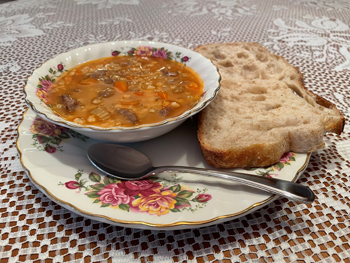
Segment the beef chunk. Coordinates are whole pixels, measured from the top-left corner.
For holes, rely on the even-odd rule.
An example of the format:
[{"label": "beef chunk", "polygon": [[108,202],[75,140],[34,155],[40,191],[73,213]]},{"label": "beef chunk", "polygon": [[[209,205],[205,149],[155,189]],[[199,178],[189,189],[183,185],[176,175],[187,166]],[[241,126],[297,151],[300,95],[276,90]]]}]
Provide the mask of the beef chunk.
[{"label": "beef chunk", "polygon": [[107,71],[108,70],[98,70],[92,73],[90,73],[90,77],[93,78],[97,79],[102,77],[106,75]]},{"label": "beef chunk", "polygon": [[61,97],[63,103],[67,110],[70,112],[74,110],[78,107],[79,104],[78,101],[72,98],[68,95],[67,94],[63,94]]},{"label": "beef chunk", "polygon": [[169,106],[162,108],[159,112],[159,114],[163,116],[164,117],[168,115],[169,113],[173,108],[170,106]]},{"label": "beef chunk", "polygon": [[111,96],[113,95],[115,91],[112,89],[108,88],[104,90],[99,93],[99,96],[102,97],[106,98]]},{"label": "beef chunk", "polygon": [[104,83],[109,84],[113,84],[114,82],[114,80],[110,78],[108,78],[104,80]]},{"label": "beef chunk", "polygon": [[132,124],[138,123],[138,119],[137,116],[132,110],[126,109],[120,108],[122,109],[117,109],[117,112],[121,114],[125,117],[126,117],[129,122],[134,123]]},{"label": "beef chunk", "polygon": [[164,69],[161,70],[161,71],[165,77],[166,76],[175,77],[179,75],[180,74],[176,71],[174,72],[170,72]]}]

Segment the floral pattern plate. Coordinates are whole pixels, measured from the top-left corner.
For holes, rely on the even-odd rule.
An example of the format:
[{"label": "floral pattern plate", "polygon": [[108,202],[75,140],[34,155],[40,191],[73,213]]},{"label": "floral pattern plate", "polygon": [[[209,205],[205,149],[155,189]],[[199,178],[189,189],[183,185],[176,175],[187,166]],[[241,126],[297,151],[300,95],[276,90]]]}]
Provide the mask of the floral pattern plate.
[{"label": "floral pattern plate", "polygon": [[[107,177],[100,172],[88,161],[86,154],[88,147],[98,141],[94,140],[68,129],[40,119],[30,108],[24,115],[23,120],[18,129],[18,137],[17,146],[21,156],[21,161],[33,183],[51,199],[66,208],[91,219],[126,227],[161,230],[195,228],[224,222],[241,216],[256,210],[273,201],[277,196],[236,183],[188,173],[162,173],[156,177],[140,181],[122,181]],[[195,121],[191,118],[171,132],[155,139],[136,143],[128,144],[149,156],[155,166],[168,165],[176,165],[202,167],[209,167],[202,157],[196,137]],[[310,156],[306,154],[287,153],[281,158],[280,162],[271,167],[246,170],[234,169],[237,171],[279,178],[290,181],[296,181],[307,166]]]}]

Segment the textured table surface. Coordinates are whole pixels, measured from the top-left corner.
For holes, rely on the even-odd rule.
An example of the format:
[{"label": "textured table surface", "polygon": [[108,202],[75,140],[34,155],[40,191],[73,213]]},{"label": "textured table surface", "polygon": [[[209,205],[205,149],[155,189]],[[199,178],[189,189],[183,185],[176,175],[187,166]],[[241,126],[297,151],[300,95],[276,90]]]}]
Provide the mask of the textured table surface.
[{"label": "textured table surface", "polygon": [[199,45],[216,42],[247,41],[260,43],[275,53],[284,57],[304,74],[306,87],[331,101],[349,118],[350,97],[349,93],[350,69],[350,2],[345,0],[259,0],[214,1],[208,0],[179,1],[145,0],[18,0],[14,1],[0,1],[0,166],[0,262],[213,262],[350,262],[349,228],[350,216],[350,182],[349,177],[350,161],[349,129],[346,122],[345,132],[340,136],[326,135],[326,148],[313,153],[307,169],[298,182],[311,188],[316,194],[316,201],[311,205],[301,204],[281,198],[250,214],[222,224],[192,230],[160,231],[131,229],[114,226],[87,219],[69,211],[49,199],[32,184],[21,165],[16,147],[17,129],[27,108],[22,91],[26,78],[45,61],[60,53],[85,45],[117,40],[152,40],[175,44],[192,49]]}]

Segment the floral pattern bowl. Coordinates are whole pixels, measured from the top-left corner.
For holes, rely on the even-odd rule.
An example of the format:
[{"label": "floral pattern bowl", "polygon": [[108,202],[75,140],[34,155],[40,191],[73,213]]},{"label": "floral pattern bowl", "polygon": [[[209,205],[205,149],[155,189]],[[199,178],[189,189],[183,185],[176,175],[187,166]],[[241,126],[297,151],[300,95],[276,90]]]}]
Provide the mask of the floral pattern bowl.
[{"label": "floral pattern bowl", "polygon": [[[77,132],[94,139],[117,142],[136,142],[151,139],[167,133],[181,124],[189,117],[194,115],[203,109],[214,99],[220,88],[220,84],[221,78],[217,68],[211,61],[200,54],[191,50],[182,47],[164,43],[148,41],[118,41],[91,45],[75,49],[61,54],[46,62],[40,67],[34,71],[32,75],[28,78],[27,84],[24,89],[25,97],[26,102],[36,114],[49,121]],[[67,121],[53,113],[47,101],[47,93],[57,77],[59,77],[64,71],[82,63],[104,57],[121,55],[136,56],[148,56],[174,60],[190,67],[198,73],[204,82],[204,91],[200,100],[196,105],[179,116],[167,119],[158,123],[141,125],[134,127],[120,127],[104,128],[88,125],[82,125],[72,122]]]}]

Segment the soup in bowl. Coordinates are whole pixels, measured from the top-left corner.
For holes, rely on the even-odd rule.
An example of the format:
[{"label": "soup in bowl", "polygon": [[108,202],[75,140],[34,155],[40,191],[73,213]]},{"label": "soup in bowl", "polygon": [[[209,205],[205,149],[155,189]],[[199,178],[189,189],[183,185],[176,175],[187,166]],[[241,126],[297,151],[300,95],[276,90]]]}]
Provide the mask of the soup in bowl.
[{"label": "soup in bowl", "polygon": [[25,87],[26,101],[38,115],[51,122],[71,129],[95,139],[118,142],[135,142],[150,139],[161,135],[175,128],[189,117],[197,113],[209,104],[215,97],[220,87],[220,75],[216,67],[206,58],[192,50],[164,43],[139,41],[121,41],[92,45],[80,48],[59,55],[45,63],[32,74]]}]

